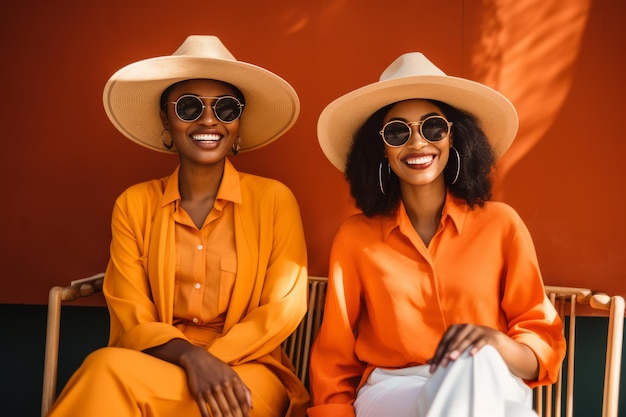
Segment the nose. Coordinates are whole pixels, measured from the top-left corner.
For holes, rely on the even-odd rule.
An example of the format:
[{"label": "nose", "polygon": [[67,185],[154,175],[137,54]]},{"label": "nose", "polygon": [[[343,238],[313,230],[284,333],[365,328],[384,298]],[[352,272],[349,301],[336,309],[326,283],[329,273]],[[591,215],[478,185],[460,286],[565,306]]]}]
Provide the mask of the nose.
[{"label": "nose", "polygon": [[196,121],[199,123],[207,125],[213,125],[218,123],[218,120],[214,113],[214,111],[212,105],[207,105],[205,102],[204,106],[203,111],[200,116],[200,118]]},{"label": "nose", "polygon": [[410,124],[411,134],[409,139],[410,140],[406,143],[410,145],[412,144],[416,146],[417,147],[422,147],[429,144],[429,143],[421,134],[420,130],[420,126],[417,124]]}]

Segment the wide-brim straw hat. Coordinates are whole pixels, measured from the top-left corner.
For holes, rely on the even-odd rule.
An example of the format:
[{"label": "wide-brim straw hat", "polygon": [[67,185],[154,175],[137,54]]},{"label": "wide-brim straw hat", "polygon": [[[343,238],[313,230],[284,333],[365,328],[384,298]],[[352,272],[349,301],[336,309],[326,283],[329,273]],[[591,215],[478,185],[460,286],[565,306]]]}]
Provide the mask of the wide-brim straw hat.
[{"label": "wide-brim straw hat", "polygon": [[292,127],[299,115],[300,103],[297,94],[291,85],[279,76],[261,67],[237,60],[216,36],[192,35],[171,55],[142,60],[125,66],[111,76],[104,88],[103,101],[106,113],[114,126],[129,139],[148,148],[164,152],[175,153],[163,145],[161,136],[163,127],[160,117],[160,96],[167,87],[180,81],[192,79],[211,79],[230,83],[241,91],[245,98],[245,106],[240,121],[240,152],[257,149],[277,139]]},{"label": "wide-brim straw hat", "polygon": [[500,157],[510,146],[518,130],[518,117],[516,109],[504,95],[485,85],[463,78],[448,76],[421,53],[414,52],[401,55],[381,75],[379,81],[365,86],[341,96],[324,108],[318,120],[317,132],[320,145],[325,155],[333,165],[343,172],[355,134],[370,116],[379,109],[389,104],[408,99],[434,99],[448,104],[473,115],[488,138],[496,157]]}]

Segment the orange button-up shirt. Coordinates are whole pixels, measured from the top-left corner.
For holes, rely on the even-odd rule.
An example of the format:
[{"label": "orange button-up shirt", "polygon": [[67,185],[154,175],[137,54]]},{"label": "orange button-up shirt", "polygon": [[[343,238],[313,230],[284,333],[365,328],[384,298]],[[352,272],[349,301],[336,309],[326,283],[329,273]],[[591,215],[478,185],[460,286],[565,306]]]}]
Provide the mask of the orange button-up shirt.
[{"label": "orange button-up shirt", "polygon": [[175,206],[173,216],[175,224],[176,258],[176,266],[174,302],[174,324],[184,324],[213,327],[216,331],[216,335],[220,333],[229,304],[236,277],[237,265],[234,230],[234,212],[233,203],[241,203],[240,183],[236,170],[226,169],[213,206],[202,227],[198,229],[186,211],[181,207],[177,181],[169,181],[165,189],[164,200],[173,202]]},{"label": "orange button-up shirt", "polygon": [[331,253],[328,290],[323,322],[311,353],[311,385],[314,406],[309,409],[309,416],[354,416],[353,404],[358,390],[375,367],[399,368],[425,364],[426,360],[432,357],[443,334],[451,324],[470,323],[492,327],[529,346],[537,356],[540,367],[538,381],[527,381],[531,386],[555,380],[565,350],[562,323],[546,296],[532,239],[526,227],[516,212],[505,203],[487,202],[483,208],[470,209],[464,202],[448,194],[438,229],[427,248],[413,228],[403,205],[399,207],[396,216],[368,218],[361,214],[351,217],[343,223],[334,240]]}]

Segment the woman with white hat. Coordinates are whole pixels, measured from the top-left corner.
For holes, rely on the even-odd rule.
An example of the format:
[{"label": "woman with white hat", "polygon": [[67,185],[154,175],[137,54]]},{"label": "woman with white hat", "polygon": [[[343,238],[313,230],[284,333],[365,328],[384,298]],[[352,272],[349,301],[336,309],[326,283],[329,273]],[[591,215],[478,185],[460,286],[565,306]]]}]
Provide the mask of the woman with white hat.
[{"label": "woman with white hat", "polygon": [[479,83],[447,75],[420,53],[408,53],[395,60],[383,73],[379,81],[337,98],[324,109],[317,124],[320,146],[332,164],[345,174],[357,206],[364,212],[346,219],[337,233],[331,251],[329,284],[323,321],[311,354],[311,386],[313,401],[308,416],[408,417],[533,416],[531,387],[554,381],[565,352],[562,323],[545,295],[541,275],[530,234],[518,214],[505,203],[491,202],[490,173],[497,158],[508,148],[517,131],[518,119],[513,105],[500,93]]},{"label": "woman with white hat", "polygon": [[110,313],[110,345],[89,355],[69,382],[50,412],[49,416],[304,416],[309,398],[280,345],[294,331],[306,311],[307,273],[305,243],[298,205],[288,188],[276,181],[236,171],[227,156],[262,147],[284,134],[297,120],[300,102],[293,88],[280,77],[260,67],[236,60],[216,36],[189,36],[173,55],[144,60],[123,67],[108,80],[103,93],[104,108],[114,126],[128,138],[150,149],[177,154],[180,164],[170,176],[129,187],[116,201],[112,219],[111,255],[102,287]]}]

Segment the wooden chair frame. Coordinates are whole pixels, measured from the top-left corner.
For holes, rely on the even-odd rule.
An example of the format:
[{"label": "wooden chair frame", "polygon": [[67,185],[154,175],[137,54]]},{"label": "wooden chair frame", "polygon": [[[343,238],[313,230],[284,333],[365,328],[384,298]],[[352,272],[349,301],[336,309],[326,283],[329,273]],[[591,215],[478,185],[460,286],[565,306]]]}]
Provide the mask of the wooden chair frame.
[{"label": "wooden chair frame", "polygon": [[601,293],[595,293],[589,289],[552,286],[546,286],[546,293],[563,320],[569,315],[569,330],[567,336],[567,354],[565,364],[567,371],[567,378],[563,381],[563,368],[556,383],[548,386],[536,388],[535,393],[536,411],[540,417],[561,417],[564,409],[566,417],[572,417],[574,412],[574,371],[575,359],[577,307],[587,308],[604,313],[608,318],[607,344],[605,358],[602,410],[602,417],[618,417],[618,409],[624,319],[624,299],[620,296],[611,296]]},{"label": "wooden chair frame", "polygon": [[[552,385],[535,389],[536,409],[540,417],[561,417],[564,408],[566,417],[573,417],[573,398],[576,327],[576,306],[582,306],[605,312],[609,319],[604,377],[602,417],[617,417],[618,407],[624,316],[624,298],[617,296],[595,293],[588,289],[547,286],[546,293],[562,318],[569,316],[568,351],[566,364],[567,368],[567,378],[563,382],[563,371],[559,376],[558,381]],[[68,287],[54,287],[50,290],[48,312],[42,398],[42,417],[46,415],[56,397],[56,389],[61,303],[101,291],[104,273],[100,273],[85,279],[74,281]],[[308,387],[309,356],[310,350],[322,320],[327,287],[327,278],[310,276],[309,281],[308,308],[307,313],[298,327],[282,345],[294,366],[296,375]]]},{"label": "wooden chair frame", "polygon": [[310,276],[309,281],[308,312],[298,327],[286,341],[282,345],[284,349],[294,366],[296,374],[301,381],[308,387],[309,355],[312,343],[321,324],[322,319],[327,286],[327,277],[314,277]]},{"label": "wooden chair frame", "polygon": [[72,301],[80,297],[87,297],[101,291],[104,277],[104,273],[99,273],[90,277],[74,281],[70,285],[65,287],[55,286],[49,292],[44,363],[41,412],[42,417],[46,416],[56,396],[56,391],[60,326],[61,306],[62,302]]}]

